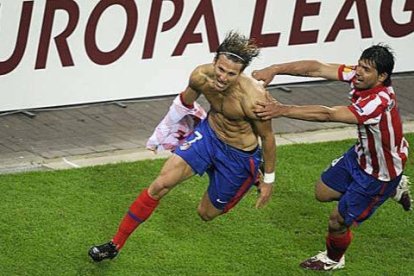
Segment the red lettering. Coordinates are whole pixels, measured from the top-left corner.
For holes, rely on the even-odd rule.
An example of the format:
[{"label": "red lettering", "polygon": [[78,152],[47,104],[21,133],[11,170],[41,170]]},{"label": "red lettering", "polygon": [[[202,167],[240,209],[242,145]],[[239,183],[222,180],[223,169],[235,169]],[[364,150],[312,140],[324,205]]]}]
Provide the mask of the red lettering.
[{"label": "red lettering", "polygon": [[280,37],[280,33],[276,33],[262,34],[263,22],[267,4],[267,0],[257,0],[256,3],[253,20],[250,37],[255,39],[256,43],[261,47],[267,47],[278,46],[279,39]]},{"label": "red lettering", "polygon": [[355,28],[353,19],[347,19],[348,14],[354,3],[356,3],[357,12],[361,30],[361,38],[367,38],[372,37],[372,33],[371,28],[369,21],[368,9],[367,8],[366,0],[346,0],[333,25],[326,38],[325,42],[335,41],[336,38],[341,30],[348,29],[353,29]]},{"label": "red lettering", "polygon": [[[160,16],[163,0],[153,0],[151,8],[150,17],[148,24],[147,34],[146,36],[143,54],[142,58],[147,59],[152,58],[153,54],[156,37]],[[172,0],[174,7],[174,12],[172,17],[168,21],[163,23],[162,28],[162,32],[169,30],[177,24],[182,15],[184,5],[183,0]]]},{"label": "red lettering", "polygon": [[55,12],[59,9],[64,10],[68,13],[69,17],[68,24],[63,32],[59,35],[54,38],[61,62],[63,66],[73,66],[74,64],[69,48],[67,41],[67,37],[69,37],[75,29],[79,19],[79,9],[76,3],[72,0],[66,1],[47,1],[45,8],[45,13],[42,26],[41,34],[39,42],[37,58],[36,62],[35,69],[44,69],[46,66],[47,57],[50,44],[52,28],[54,19]]},{"label": "red lettering", "polygon": [[14,50],[10,58],[5,61],[0,61],[0,75],[4,75],[9,73],[17,67],[21,60],[25,51],[27,45],[28,35],[30,29],[30,25],[32,14],[34,1],[25,1],[22,6],[22,10],[20,19],[18,35],[17,36],[16,45]]},{"label": "red lettering", "polygon": [[[134,37],[138,21],[138,11],[134,0],[101,0],[92,12],[87,24],[85,32],[85,45],[86,51],[90,59],[97,64],[102,65],[106,65],[112,63],[117,60],[123,55],[130,45]],[[103,52],[98,48],[96,38],[96,31],[99,20],[104,11],[112,5],[119,5],[123,7],[126,13],[127,17],[126,29],[123,38],[117,47],[111,51],[107,52]]]},{"label": "red lettering", "polygon": [[410,21],[404,24],[400,24],[395,21],[392,15],[392,0],[383,0],[381,4],[380,13],[380,18],[381,24],[384,30],[389,36],[394,37],[401,37],[406,36],[410,34],[414,31],[414,1],[408,0],[405,2],[404,11],[408,12],[411,11],[411,16]]},{"label": "red lettering", "polygon": [[296,3],[294,15],[289,42],[289,45],[296,45],[301,44],[316,43],[318,35],[318,30],[302,31],[302,26],[304,17],[318,15],[320,11],[320,3],[307,3],[306,0],[298,0]]},{"label": "red lettering", "polygon": [[207,33],[210,52],[215,52],[219,45],[219,41],[217,32],[217,28],[212,5],[211,0],[201,0],[196,10],[179,41],[174,51],[173,52],[172,56],[177,56],[182,55],[186,46],[192,43],[202,43],[202,37],[200,33],[194,33],[195,29],[202,17],[204,17]]}]

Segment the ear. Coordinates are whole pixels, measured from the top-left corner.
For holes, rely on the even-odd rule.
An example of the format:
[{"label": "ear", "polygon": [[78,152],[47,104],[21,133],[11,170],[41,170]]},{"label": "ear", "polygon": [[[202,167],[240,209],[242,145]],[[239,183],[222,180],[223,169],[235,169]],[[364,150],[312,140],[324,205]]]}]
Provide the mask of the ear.
[{"label": "ear", "polygon": [[380,74],[379,73],[378,80],[379,81],[382,83],[386,82],[385,81],[388,77],[388,73],[384,72]]}]

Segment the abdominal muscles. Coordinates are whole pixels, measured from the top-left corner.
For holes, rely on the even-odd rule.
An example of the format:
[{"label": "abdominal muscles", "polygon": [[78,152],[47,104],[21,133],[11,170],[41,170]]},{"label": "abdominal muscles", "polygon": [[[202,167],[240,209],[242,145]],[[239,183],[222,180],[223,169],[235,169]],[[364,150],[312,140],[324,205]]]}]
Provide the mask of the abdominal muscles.
[{"label": "abdominal muscles", "polygon": [[219,139],[225,143],[241,150],[248,151],[252,150],[257,147],[258,142],[257,138],[249,121],[247,121],[243,118],[244,119],[229,119],[220,113],[211,111],[208,117],[210,125],[215,132]]}]

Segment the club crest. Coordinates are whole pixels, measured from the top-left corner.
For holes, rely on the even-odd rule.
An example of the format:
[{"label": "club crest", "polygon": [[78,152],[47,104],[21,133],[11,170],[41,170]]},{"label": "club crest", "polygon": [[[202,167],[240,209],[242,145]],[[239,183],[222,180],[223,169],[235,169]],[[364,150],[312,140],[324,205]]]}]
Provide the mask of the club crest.
[{"label": "club crest", "polygon": [[185,151],[183,150],[187,150],[191,147],[191,143],[186,142],[182,144],[183,145],[180,145],[179,149]]}]

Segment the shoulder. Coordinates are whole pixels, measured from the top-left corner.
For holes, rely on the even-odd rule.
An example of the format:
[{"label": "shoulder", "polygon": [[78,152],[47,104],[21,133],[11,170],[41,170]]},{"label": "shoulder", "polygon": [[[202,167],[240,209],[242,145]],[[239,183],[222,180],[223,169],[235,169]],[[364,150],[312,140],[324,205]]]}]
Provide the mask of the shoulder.
[{"label": "shoulder", "polygon": [[253,111],[254,108],[257,101],[266,101],[270,96],[268,91],[264,87],[262,83],[251,77],[243,74],[240,78],[240,87],[242,95],[241,100],[242,106],[244,110],[246,115],[251,118],[257,118]]},{"label": "shoulder", "polygon": [[266,96],[268,92],[263,85],[262,82],[258,81],[252,77],[248,75],[242,74],[240,77],[240,85],[241,89],[245,95],[245,98],[248,99],[254,103],[256,101],[261,101],[266,100]]},{"label": "shoulder", "polygon": [[213,70],[213,64],[209,63],[211,64],[206,64],[200,65],[195,68],[191,74],[190,79],[190,86],[194,89],[200,88],[201,86],[205,84],[209,76],[212,74]]}]

